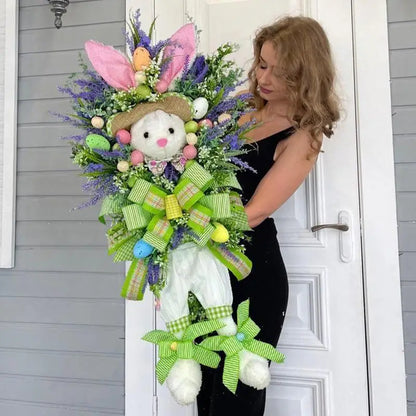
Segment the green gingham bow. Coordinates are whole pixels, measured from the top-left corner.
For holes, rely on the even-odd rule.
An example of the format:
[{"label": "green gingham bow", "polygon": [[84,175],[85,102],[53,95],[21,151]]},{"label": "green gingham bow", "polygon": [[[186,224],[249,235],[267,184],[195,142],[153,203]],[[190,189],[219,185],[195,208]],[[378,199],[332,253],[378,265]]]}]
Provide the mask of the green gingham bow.
[{"label": "green gingham bow", "polygon": [[224,364],[223,383],[231,392],[235,393],[237,387],[240,367],[239,352],[244,349],[262,357],[278,363],[284,362],[284,355],[278,351],[270,344],[253,339],[259,333],[260,329],[249,317],[249,301],[248,299],[238,305],[237,314],[238,327],[236,336],[216,336],[205,339],[200,345],[210,350],[219,351],[221,350],[225,352],[226,356]]},{"label": "green gingham bow", "polygon": [[[211,174],[195,161],[191,161],[183,173],[173,192],[179,206],[189,212],[188,226],[192,228],[195,234],[195,243],[205,246],[215,228],[210,223],[211,219],[232,218],[234,214],[231,209],[231,205],[234,201],[227,193],[208,195],[203,193],[213,185],[213,178]],[[163,217],[167,212],[165,201],[168,194],[144,179],[137,179],[128,197],[132,204],[123,207],[122,210],[128,230],[132,230],[147,227],[147,232],[143,235],[143,240],[155,247],[160,251],[164,250],[172,234],[172,230],[168,220]],[[158,227],[149,229],[149,225],[155,225],[155,217],[158,217]]]},{"label": "green gingham bow", "polygon": [[214,352],[194,343],[195,338],[205,335],[211,332],[215,331],[224,326],[223,323],[217,320],[212,320],[208,321],[204,321],[188,326],[185,331],[181,339],[176,338],[172,333],[161,330],[152,330],[141,338],[158,345],[159,349],[159,355],[160,359],[156,366],[156,373],[159,383],[163,384],[177,359],[192,359],[203,365],[213,368],[217,367],[220,361],[220,356]]}]

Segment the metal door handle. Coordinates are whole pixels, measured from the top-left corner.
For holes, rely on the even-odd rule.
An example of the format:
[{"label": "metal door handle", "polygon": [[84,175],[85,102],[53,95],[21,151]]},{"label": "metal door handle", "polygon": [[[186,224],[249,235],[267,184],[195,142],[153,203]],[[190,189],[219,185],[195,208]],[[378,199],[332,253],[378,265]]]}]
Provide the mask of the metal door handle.
[{"label": "metal door handle", "polygon": [[311,231],[314,232],[327,228],[330,228],[345,232],[349,230],[349,226],[345,224],[321,224],[319,225],[315,225],[311,227]]}]

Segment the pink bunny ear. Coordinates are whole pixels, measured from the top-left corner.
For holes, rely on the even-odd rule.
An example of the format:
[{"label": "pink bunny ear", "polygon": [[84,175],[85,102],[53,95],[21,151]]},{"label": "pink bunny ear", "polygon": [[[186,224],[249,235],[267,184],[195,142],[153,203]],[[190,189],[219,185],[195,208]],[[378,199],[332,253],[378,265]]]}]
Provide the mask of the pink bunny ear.
[{"label": "pink bunny ear", "polygon": [[111,47],[107,46],[95,41],[90,40],[85,43],[85,49],[90,60],[94,68],[109,85],[117,89],[126,90],[135,86],[135,81],[133,68],[127,58],[123,54]]},{"label": "pink bunny ear", "polygon": [[162,75],[156,86],[157,92],[162,93],[166,91],[173,80],[185,66],[186,61],[190,61],[194,55],[196,50],[195,39],[195,26],[191,23],[182,27],[176,32],[172,36],[168,45],[164,48],[163,59],[170,59],[168,66]]}]

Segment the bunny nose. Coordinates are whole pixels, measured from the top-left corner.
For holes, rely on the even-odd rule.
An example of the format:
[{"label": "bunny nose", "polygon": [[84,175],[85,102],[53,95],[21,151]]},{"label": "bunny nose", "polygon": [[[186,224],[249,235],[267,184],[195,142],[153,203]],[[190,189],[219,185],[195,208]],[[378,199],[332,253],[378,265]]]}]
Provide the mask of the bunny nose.
[{"label": "bunny nose", "polygon": [[167,144],[168,140],[165,138],[161,138],[157,140],[157,145],[160,147],[165,147]]}]

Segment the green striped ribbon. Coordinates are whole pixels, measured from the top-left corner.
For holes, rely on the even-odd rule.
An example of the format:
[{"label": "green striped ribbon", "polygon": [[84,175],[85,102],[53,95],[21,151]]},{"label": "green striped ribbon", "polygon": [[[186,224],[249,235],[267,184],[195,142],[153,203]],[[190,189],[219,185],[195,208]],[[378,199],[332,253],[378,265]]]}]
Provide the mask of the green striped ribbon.
[{"label": "green striped ribbon", "polygon": [[143,288],[146,282],[147,266],[143,259],[134,259],[131,264],[122,288],[121,296],[127,299],[134,300],[143,300]]},{"label": "green striped ribbon", "polygon": [[188,210],[198,201],[204,196],[203,192],[199,188],[199,187],[192,182],[189,178],[182,178],[179,182],[174,189],[174,192],[181,207]]},{"label": "green striped ribbon", "polygon": [[206,246],[210,240],[210,238],[215,229],[213,225],[209,223],[202,232],[199,232],[195,230],[193,234],[191,234],[191,238],[194,240],[197,245],[202,246]]},{"label": "green striped ribbon", "polygon": [[129,261],[134,260],[135,258],[133,252],[134,247],[138,239],[140,239],[141,234],[138,234],[137,237],[133,237],[124,242],[124,244],[123,244],[119,247],[118,248],[114,257],[114,262]]},{"label": "green striped ribbon", "polygon": [[136,204],[132,204],[122,208],[123,215],[126,223],[127,228],[129,231],[145,227],[149,222],[152,217],[150,213],[143,209],[141,205]]},{"label": "green striped ribbon", "polygon": [[219,329],[225,325],[221,322],[214,319],[209,321],[204,321],[188,326],[185,331],[181,339],[179,339],[169,332],[160,330],[151,331],[143,336],[142,339],[158,345],[159,349],[159,360],[156,366],[156,372],[159,383],[163,384],[177,359],[192,359],[203,365],[208,366],[212,368],[216,368],[220,362],[220,358],[218,354],[211,350],[206,349],[194,343],[195,338],[208,334]]},{"label": "green striped ribbon", "polygon": [[160,251],[164,251],[169,241],[173,234],[174,230],[169,221],[166,219],[159,216],[154,216],[150,222],[147,227],[147,231],[144,235],[142,239]]},{"label": "green striped ribbon", "polygon": [[128,197],[129,200],[138,204],[142,204],[145,200],[146,196],[150,189],[152,185],[151,183],[143,179],[138,179],[136,180],[134,185]]},{"label": "green striped ribbon", "polygon": [[165,204],[164,200],[167,195],[167,193],[158,188],[154,185],[147,181],[143,179],[137,179],[128,197],[129,200],[143,206],[144,209],[153,214],[159,215],[164,213],[165,209]]},{"label": "green striped ribbon", "polygon": [[202,234],[210,222],[212,214],[212,210],[209,208],[197,203],[189,211],[189,219],[187,225],[195,231]]},{"label": "green striped ribbon", "polygon": [[134,238],[136,241],[144,234],[139,231],[128,231],[123,223],[117,223],[107,231],[108,245],[108,254],[111,255],[113,254],[123,247],[129,240]]},{"label": "green striped ribbon", "polygon": [[212,216],[214,219],[218,219],[231,217],[231,210],[230,201],[228,193],[220,193],[214,194],[207,195],[200,199],[200,203],[206,206],[212,210]]},{"label": "green striped ribbon", "polygon": [[213,243],[209,243],[208,247],[214,256],[224,264],[235,276],[239,280],[243,279],[249,275],[252,267],[252,263],[250,259],[241,252],[236,249],[230,249],[225,246],[221,244],[219,245]]},{"label": "green striped ribbon", "polygon": [[228,177],[224,178],[219,185],[225,187],[231,187],[237,189],[242,190],[241,186],[237,179],[236,175],[234,173],[230,173]]},{"label": "green striped ribbon", "polygon": [[229,195],[231,208],[231,217],[229,220],[234,227],[241,230],[248,231],[252,230],[248,223],[248,219],[244,209],[244,206],[239,194],[237,192],[231,191]]},{"label": "green striped ribbon", "polygon": [[278,351],[270,344],[253,339],[260,331],[260,329],[249,316],[249,301],[248,299],[238,305],[237,314],[237,334],[234,336],[218,336],[210,337],[202,341],[200,345],[205,348],[214,351],[224,351],[226,355],[223,374],[223,383],[231,392],[235,393],[237,387],[240,369],[240,365],[239,352],[244,349],[249,351],[266,359],[279,363],[284,362],[284,355]]},{"label": "green striped ribbon", "polygon": [[195,185],[203,191],[207,189],[212,185],[214,181],[213,177],[210,173],[194,160],[192,160],[187,162],[185,170],[181,176],[181,178],[187,178],[191,180]]},{"label": "green striped ribbon", "polygon": [[101,223],[106,224],[105,216],[113,214],[116,214],[121,212],[122,207],[126,205],[126,201],[125,197],[119,194],[111,195],[104,198],[100,210],[98,218]]}]

